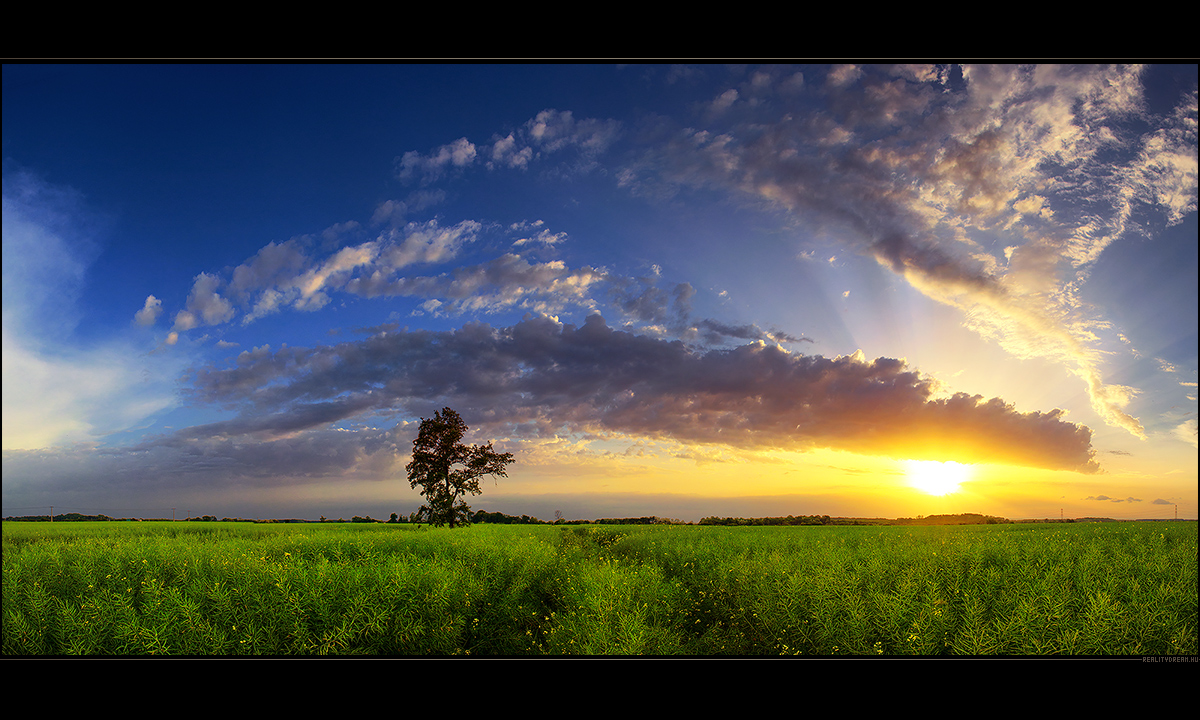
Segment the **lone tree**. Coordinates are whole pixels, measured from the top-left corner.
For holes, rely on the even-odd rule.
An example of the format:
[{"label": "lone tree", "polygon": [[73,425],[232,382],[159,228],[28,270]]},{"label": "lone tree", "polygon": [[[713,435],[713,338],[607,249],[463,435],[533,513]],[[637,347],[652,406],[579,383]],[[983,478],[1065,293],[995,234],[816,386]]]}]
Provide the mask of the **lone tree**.
[{"label": "lone tree", "polygon": [[418,518],[437,526],[448,524],[452,527],[470,524],[470,508],[459,498],[466,494],[477,495],[482,492],[479,480],[486,475],[507,477],[506,466],[514,461],[512,453],[494,453],[491,444],[467,446],[459,442],[469,428],[455,411],[447,407],[430,419],[423,418],[413,445],[412,460],[406,467],[412,488],[421,487],[421,494],[426,497],[428,504],[419,508]]}]

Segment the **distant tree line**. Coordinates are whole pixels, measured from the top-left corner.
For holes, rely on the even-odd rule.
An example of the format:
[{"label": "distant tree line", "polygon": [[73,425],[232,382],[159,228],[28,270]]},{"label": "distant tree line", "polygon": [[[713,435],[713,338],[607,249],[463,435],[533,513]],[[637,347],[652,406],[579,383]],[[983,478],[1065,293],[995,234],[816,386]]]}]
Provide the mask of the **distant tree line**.
[{"label": "distant tree line", "polygon": [[[3,518],[4,521],[27,522],[76,522],[85,521],[96,522],[101,521],[124,522],[171,522],[176,520],[169,518],[115,518],[101,514],[97,515],[85,515],[77,513],[54,514],[52,521],[49,515],[43,515],[8,517]],[[222,522],[275,523],[302,523],[310,521],[300,519],[269,519],[235,518],[225,517],[218,520]],[[205,515],[177,520],[179,522],[217,522],[218,517],[210,515]]]},{"label": "distant tree line", "polygon": [[[922,516],[898,519],[833,517],[822,515],[747,518],[710,516],[700,520],[698,525],[735,526],[804,526],[827,525],[952,525],[1005,524],[1014,522],[1006,518],[972,513]],[[469,515],[469,523],[506,524],[598,525],[676,525],[693,524],[676,519],[653,516],[619,518],[602,518],[594,520],[565,520],[559,512],[555,521],[544,521],[528,515],[517,516],[479,510]],[[406,516],[392,513],[389,520],[379,520],[368,516],[354,516],[349,523],[429,523],[428,514],[417,511]],[[114,518],[104,515],[85,515],[77,513],[54,514],[53,522],[102,521],[143,521],[143,518]],[[313,521],[301,519],[252,519],[223,517],[219,522],[286,523],[304,523]],[[1020,520],[1016,522],[1113,522],[1112,518],[1080,518],[1076,519],[1050,519]],[[4,517],[4,521],[31,522],[51,522],[50,515]],[[206,515],[186,518],[193,522],[217,522],[216,516]],[[330,520],[322,516],[318,522],[346,523],[345,519]],[[154,521],[171,521],[167,517]]]},{"label": "distant tree line", "polygon": [[665,524],[669,525],[690,524],[673,518],[662,518],[655,516],[647,516],[649,517],[629,518],[607,518],[597,519],[594,524],[640,525],[648,525]]},{"label": "distant tree line", "polygon": [[515,516],[507,515],[500,512],[488,512],[484,510],[478,510],[471,517],[471,523],[506,524],[549,524],[539,519],[527,515]]},{"label": "distant tree line", "polygon": [[[630,518],[603,518],[595,520],[567,520],[562,518],[559,512],[556,520],[544,521],[535,517],[523,514],[519,516],[483,510],[477,510],[469,516],[470,523],[500,524],[590,525],[592,524],[609,525],[690,524],[676,519],[653,516]],[[419,512],[410,513],[407,517],[392,513],[388,523],[429,523],[427,516]]]},{"label": "distant tree line", "polygon": [[1013,522],[1007,518],[970,513],[922,516],[915,518],[899,518],[889,523],[895,525],[950,525],[997,524],[1009,524]]},{"label": "distant tree line", "polygon": [[[64,514],[56,514],[52,517],[54,522],[102,521],[114,521],[119,519],[109,517],[105,515],[84,515],[77,513],[66,513]],[[4,521],[31,522],[51,522],[50,515],[35,515],[33,516],[7,517],[3,518]]]},{"label": "distant tree line", "polygon": [[882,525],[957,525],[980,524],[1001,524],[1013,522],[1005,518],[972,513],[964,514],[920,516],[916,518],[901,518],[897,519],[832,517],[824,515],[749,518],[731,517],[707,517],[700,520],[699,525],[742,526],[779,526],[850,525],[859,526]]},{"label": "distant tree line", "polygon": [[866,524],[860,521],[848,522],[842,522],[846,518],[832,518],[828,515],[796,516],[789,515],[785,517],[744,518],[736,517],[706,517],[700,520],[699,525],[744,526],[784,526],[807,525],[855,524]]}]

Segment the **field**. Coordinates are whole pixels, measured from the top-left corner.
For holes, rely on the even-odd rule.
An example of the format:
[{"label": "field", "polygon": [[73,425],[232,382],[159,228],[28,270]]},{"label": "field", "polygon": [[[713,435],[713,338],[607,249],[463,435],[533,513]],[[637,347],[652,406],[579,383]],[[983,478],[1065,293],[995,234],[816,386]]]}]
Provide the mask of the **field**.
[{"label": "field", "polygon": [[3,651],[5,655],[609,655],[1193,655],[1197,653],[1197,523],[1186,522],[910,527],[773,527],[476,525],[451,531],[407,525],[87,522],[46,524],[9,522],[3,524]]}]

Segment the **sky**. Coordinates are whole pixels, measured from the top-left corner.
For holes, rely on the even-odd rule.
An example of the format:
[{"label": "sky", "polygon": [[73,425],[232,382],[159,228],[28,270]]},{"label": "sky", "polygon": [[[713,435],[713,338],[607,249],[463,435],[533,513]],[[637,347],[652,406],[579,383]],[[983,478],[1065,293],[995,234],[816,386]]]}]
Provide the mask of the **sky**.
[{"label": "sky", "polygon": [[1197,518],[1197,65],[972,66],[907,64],[707,65],[7,65],[3,68],[3,516],[71,512],[119,517],[335,517],[407,515],[423,503],[404,471],[420,421],[449,406],[472,428],[466,439],[515,455],[507,477],[487,479],[471,508],[551,519],[810,515],[896,517],[967,512],[1008,517]]}]

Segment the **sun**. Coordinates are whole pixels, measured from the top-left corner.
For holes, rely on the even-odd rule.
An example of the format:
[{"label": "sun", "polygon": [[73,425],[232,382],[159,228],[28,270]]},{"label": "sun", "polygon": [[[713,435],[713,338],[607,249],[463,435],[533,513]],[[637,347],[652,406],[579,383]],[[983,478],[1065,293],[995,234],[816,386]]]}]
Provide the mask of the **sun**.
[{"label": "sun", "polygon": [[909,483],[913,487],[929,495],[943,496],[952,493],[958,492],[960,484],[968,480],[971,474],[971,466],[951,461],[947,462],[925,461],[908,460],[903,463]]}]

